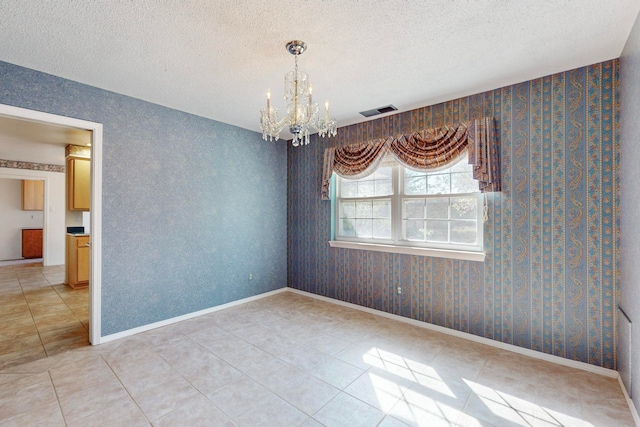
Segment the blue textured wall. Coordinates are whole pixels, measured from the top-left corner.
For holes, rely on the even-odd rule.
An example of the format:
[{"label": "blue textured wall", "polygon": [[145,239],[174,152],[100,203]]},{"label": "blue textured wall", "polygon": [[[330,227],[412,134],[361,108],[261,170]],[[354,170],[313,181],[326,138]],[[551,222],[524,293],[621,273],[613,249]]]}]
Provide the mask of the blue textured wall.
[{"label": "blue textured wall", "polygon": [[[288,149],[288,286],[547,353],[610,368],[615,368],[615,323],[618,233],[618,61],[611,61],[339,129],[337,139],[315,139],[310,146]],[[501,148],[502,192],[488,195],[489,219],[484,229],[486,259],[485,263],[334,248],[329,247],[331,216],[329,201],[320,201],[322,154],[327,144],[343,145],[483,117],[494,116]],[[395,292],[397,285],[403,288],[402,296]]]},{"label": "blue textured wall", "polygon": [[[104,127],[103,158],[102,336],[107,335],[273,290],[286,286],[286,149],[284,143],[276,144],[263,141],[260,134],[10,64],[0,62],[0,103],[102,123]],[[254,280],[248,281],[249,272],[254,274]]]}]

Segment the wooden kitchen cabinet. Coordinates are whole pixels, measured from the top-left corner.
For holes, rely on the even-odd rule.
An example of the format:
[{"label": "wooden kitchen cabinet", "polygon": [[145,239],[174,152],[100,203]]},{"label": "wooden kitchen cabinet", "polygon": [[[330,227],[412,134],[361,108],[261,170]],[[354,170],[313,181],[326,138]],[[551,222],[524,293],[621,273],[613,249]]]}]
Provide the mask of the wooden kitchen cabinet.
[{"label": "wooden kitchen cabinet", "polygon": [[90,248],[88,245],[90,241],[90,236],[86,235],[77,235],[67,234],[67,246],[66,269],[67,283],[73,288],[85,287],[89,284],[90,272]]},{"label": "wooden kitchen cabinet", "polygon": [[33,211],[42,211],[44,208],[44,180],[22,180],[22,210]]},{"label": "wooden kitchen cabinet", "polygon": [[22,257],[26,259],[33,258],[42,258],[43,248],[43,231],[40,227],[36,229],[22,229]]},{"label": "wooden kitchen cabinet", "polygon": [[90,195],[90,159],[74,157],[69,157],[67,160],[66,170],[68,210],[83,211],[89,211],[91,198]]}]

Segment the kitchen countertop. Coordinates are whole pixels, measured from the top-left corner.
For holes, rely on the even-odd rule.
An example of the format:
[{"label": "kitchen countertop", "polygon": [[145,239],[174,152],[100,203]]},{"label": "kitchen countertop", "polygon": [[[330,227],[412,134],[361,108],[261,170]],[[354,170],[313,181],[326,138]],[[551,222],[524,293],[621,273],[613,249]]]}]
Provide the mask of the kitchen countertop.
[{"label": "kitchen countertop", "polygon": [[88,233],[65,233],[68,235],[78,237],[86,236],[90,236],[90,234]]}]

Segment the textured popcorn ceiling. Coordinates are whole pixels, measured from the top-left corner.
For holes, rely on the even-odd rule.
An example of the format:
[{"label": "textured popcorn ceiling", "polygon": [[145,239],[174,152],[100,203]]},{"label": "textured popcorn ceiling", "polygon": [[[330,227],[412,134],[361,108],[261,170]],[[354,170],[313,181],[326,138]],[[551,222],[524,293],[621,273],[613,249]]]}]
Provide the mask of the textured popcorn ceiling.
[{"label": "textured popcorn ceiling", "polygon": [[300,68],[309,73],[316,102],[330,101],[330,107],[340,126],[366,120],[357,112],[393,103],[401,111],[487,90],[614,58],[619,57],[640,8],[640,0],[362,0],[358,1],[220,0],[111,0],[107,1],[61,0],[43,1],[2,0],[0,7],[0,60],[9,62],[253,130],[259,131],[259,110],[265,103],[267,89],[272,88],[274,106],[286,109],[282,96],[284,74],[293,68],[293,57],[285,49],[285,43],[296,38],[308,43],[308,49],[300,58]]}]

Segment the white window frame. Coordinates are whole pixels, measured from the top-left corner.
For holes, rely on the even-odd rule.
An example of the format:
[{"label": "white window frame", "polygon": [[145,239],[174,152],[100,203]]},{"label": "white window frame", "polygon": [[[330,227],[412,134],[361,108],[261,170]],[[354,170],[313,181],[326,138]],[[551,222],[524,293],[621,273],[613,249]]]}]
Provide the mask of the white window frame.
[{"label": "white window frame", "polygon": [[[392,178],[393,194],[388,196],[381,196],[350,198],[339,198],[341,182],[341,178],[336,176],[335,183],[335,191],[332,197],[333,206],[332,211],[335,235],[330,242],[330,247],[335,247],[416,255],[468,260],[477,261],[484,261],[485,255],[483,251],[483,223],[482,216],[484,200],[481,192],[431,195],[404,195],[403,183],[405,167],[394,159],[395,164],[392,168]],[[414,199],[469,197],[470,196],[477,196],[477,209],[476,216],[478,245],[469,245],[401,240],[404,235],[403,212],[403,200]],[[392,210],[391,231],[392,239],[371,239],[343,236],[339,236],[340,204],[341,200],[379,200],[382,199],[391,199]],[[388,164],[386,159],[381,164]]]}]

